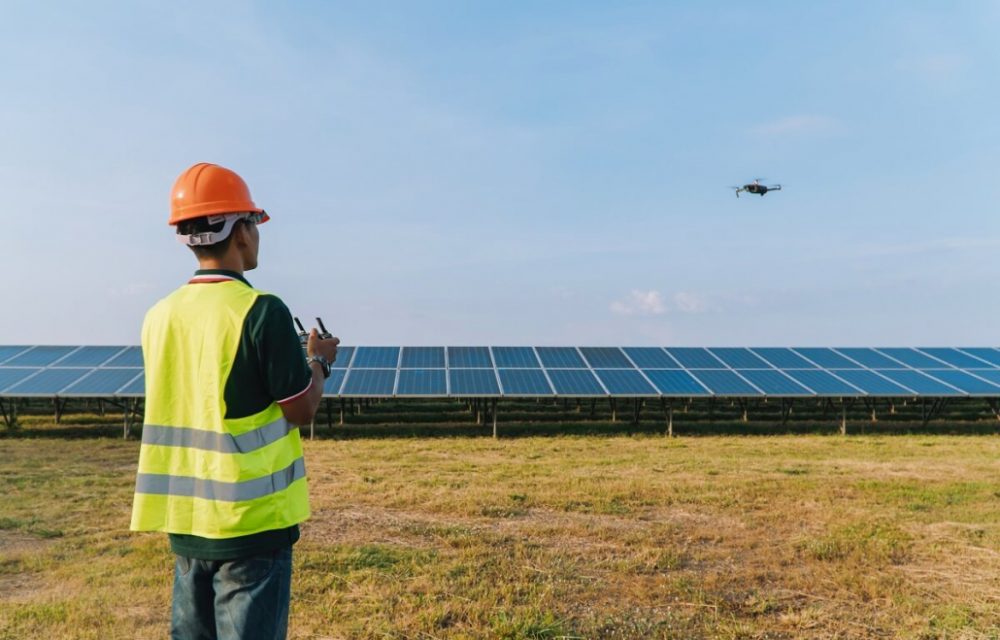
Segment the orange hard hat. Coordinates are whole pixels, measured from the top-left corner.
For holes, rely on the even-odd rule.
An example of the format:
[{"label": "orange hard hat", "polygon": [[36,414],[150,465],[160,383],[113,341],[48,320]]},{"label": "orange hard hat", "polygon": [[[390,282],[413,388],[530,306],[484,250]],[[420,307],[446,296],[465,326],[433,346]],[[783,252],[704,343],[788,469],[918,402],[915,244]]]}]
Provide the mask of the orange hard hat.
[{"label": "orange hard hat", "polygon": [[174,183],[171,194],[171,212],[169,224],[175,225],[182,221],[206,216],[236,213],[263,213],[262,223],[269,219],[266,213],[253,202],[248,187],[242,178],[232,170],[211,163],[198,163],[185,170]]}]

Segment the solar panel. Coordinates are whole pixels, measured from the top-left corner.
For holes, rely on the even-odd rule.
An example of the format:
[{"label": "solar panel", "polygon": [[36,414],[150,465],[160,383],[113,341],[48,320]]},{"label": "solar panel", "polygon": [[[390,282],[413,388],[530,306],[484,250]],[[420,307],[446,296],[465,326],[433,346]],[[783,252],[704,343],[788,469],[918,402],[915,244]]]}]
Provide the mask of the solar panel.
[{"label": "solar panel", "polygon": [[965,369],[976,368],[986,368],[992,365],[952,348],[920,348],[921,351],[956,367]]},{"label": "solar panel", "polygon": [[975,376],[979,375],[979,372],[965,372],[953,369],[946,370],[926,370],[922,372],[957,388],[972,395],[984,395],[995,396],[1000,395],[1000,382],[993,384]]},{"label": "solar panel", "polygon": [[720,359],[727,365],[735,369],[768,369],[772,368],[769,364],[754,354],[749,349],[743,348],[712,348],[708,350],[714,355]]},{"label": "solar panel", "polygon": [[6,366],[47,366],[74,351],[78,347],[70,346],[36,346],[4,362]]},{"label": "solar panel", "polygon": [[126,348],[122,346],[84,346],[59,361],[58,366],[63,367],[95,367],[99,366]]},{"label": "solar panel", "polygon": [[548,369],[553,368],[586,368],[587,366],[575,348],[569,347],[537,347],[537,351],[544,367]]},{"label": "solar panel", "polygon": [[639,368],[646,369],[677,369],[681,368],[679,364],[661,348],[651,347],[626,347],[623,350]]},{"label": "solar panel", "polygon": [[483,368],[492,367],[493,363],[490,356],[488,347],[448,347],[448,366],[454,368]]},{"label": "solar panel", "polygon": [[105,367],[127,367],[142,368],[144,364],[141,347],[134,346],[126,348],[126,350],[104,364]]},{"label": "solar panel", "polygon": [[817,369],[794,370],[790,369],[783,372],[788,375],[816,393],[822,395],[829,395],[847,397],[862,396],[863,392],[843,381],[826,371]]},{"label": "solar panel", "polygon": [[340,394],[340,390],[347,372],[343,369],[332,369],[329,377],[325,381],[323,394],[336,396]]},{"label": "solar panel", "polygon": [[37,368],[14,368],[0,367],[0,392],[2,392],[33,374],[37,373],[41,369]]},{"label": "solar panel", "polygon": [[500,368],[498,371],[504,395],[525,395],[529,396],[546,395],[553,395],[553,391],[542,370],[537,368],[531,369]]},{"label": "solar panel", "polygon": [[1000,366],[1000,351],[989,348],[962,348],[961,351],[987,362],[991,364],[991,365]]},{"label": "solar panel", "polygon": [[144,373],[140,373],[138,377],[129,383],[117,392],[119,396],[140,396],[145,393],[144,380]]},{"label": "solar panel", "polygon": [[851,359],[856,361],[866,367],[874,369],[884,369],[903,368],[902,364],[872,349],[864,348],[840,348],[836,350]]},{"label": "solar panel", "polygon": [[62,390],[61,395],[78,395],[83,396],[106,395],[115,395],[118,390],[141,374],[137,369],[114,368],[116,369],[93,369],[89,374]]},{"label": "solar panel", "polygon": [[605,396],[608,395],[589,369],[550,369],[548,373],[557,394],[572,396]]},{"label": "solar panel", "polygon": [[[405,369],[400,371],[399,379],[396,392],[397,396],[415,396],[426,395],[443,396],[447,394],[446,378],[444,369]],[[443,350],[441,356],[443,361]]]},{"label": "solar panel", "polygon": [[855,369],[862,368],[862,366],[850,360],[828,348],[795,348],[794,351],[823,368],[830,369]]},{"label": "solar panel", "polygon": [[10,387],[7,391],[8,393],[27,396],[31,395],[54,396],[64,389],[91,371],[87,369],[71,368],[50,368],[44,369],[36,375]]},{"label": "solar panel", "polygon": [[968,373],[984,379],[996,385],[1000,386],[1000,370],[994,369],[969,369]]},{"label": "solar panel", "polygon": [[868,394],[874,396],[906,396],[915,395],[911,391],[870,371],[861,369],[834,370],[833,372],[839,377]]},{"label": "solar panel", "polygon": [[449,370],[450,391],[453,396],[487,396],[500,395],[499,389],[494,369],[453,369]]},{"label": "solar panel", "polygon": [[645,369],[642,371],[664,396],[690,397],[695,396],[707,396],[712,394],[692,376],[685,371],[677,369]]},{"label": "solar panel", "polygon": [[762,395],[759,391],[732,371],[719,369],[711,370],[691,370],[691,373],[712,391],[714,395],[727,396],[753,396]]},{"label": "solar panel", "polygon": [[935,379],[914,370],[876,370],[880,374],[917,393],[938,396],[963,396],[963,393]]},{"label": "solar panel", "polygon": [[910,367],[921,369],[926,368],[944,368],[946,364],[917,351],[911,348],[880,348],[878,351]]},{"label": "solar panel", "polygon": [[810,390],[776,370],[772,369],[742,369],[737,372],[767,395],[784,396],[809,396],[814,395]]},{"label": "solar panel", "polygon": [[658,392],[649,384],[638,370],[634,369],[595,369],[596,374],[610,394],[648,397],[659,396]]},{"label": "solar panel", "polygon": [[413,368],[424,369],[439,368],[443,369],[445,365],[444,347],[403,347],[401,366],[403,368]]},{"label": "solar panel", "polygon": [[351,366],[357,368],[396,368],[398,363],[400,347],[357,347]]},{"label": "solar panel", "polygon": [[724,366],[723,363],[709,353],[707,349],[701,348],[667,348],[667,352],[682,365],[687,368],[720,368]]},{"label": "solar panel", "polygon": [[[352,368],[349,372],[340,395],[351,396],[392,397],[394,389],[396,376],[396,369],[360,369]],[[364,351],[363,346],[358,351]]]},{"label": "solar panel", "polygon": [[23,352],[29,348],[28,346],[0,346],[0,364],[4,363],[8,359],[12,358],[18,354]]},{"label": "solar panel", "polygon": [[335,369],[346,369],[349,365],[355,349],[354,347],[344,347],[338,346],[336,361],[331,366]]},{"label": "solar panel", "polygon": [[493,358],[496,362],[498,367],[509,367],[517,369],[536,369],[541,367],[535,354],[535,350],[530,347],[493,347]]},{"label": "solar panel", "polygon": [[763,358],[775,367],[782,369],[816,368],[816,365],[803,358],[790,349],[786,348],[754,348],[752,351]]},{"label": "solar panel", "polygon": [[591,367],[608,369],[619,368],[634,368],[620,349],[616,348],[586,347],[581,347],[580,351]]}]

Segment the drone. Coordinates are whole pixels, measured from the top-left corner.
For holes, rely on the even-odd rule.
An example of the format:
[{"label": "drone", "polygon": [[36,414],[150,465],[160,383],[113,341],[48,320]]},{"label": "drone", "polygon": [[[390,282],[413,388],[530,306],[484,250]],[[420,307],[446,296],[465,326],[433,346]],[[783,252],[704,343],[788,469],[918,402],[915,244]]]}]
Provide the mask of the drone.
[{"label": "drone", "polygon": [[736,197],[738,198],[740,192],[746,192],[763,196],[770,191],[777,191],[782,189],[781,184],[773,185],[766,185],[760,184],[760,179],[755,179],[752,183],[743,185],[742,187],[732,186],[735,191]]}]

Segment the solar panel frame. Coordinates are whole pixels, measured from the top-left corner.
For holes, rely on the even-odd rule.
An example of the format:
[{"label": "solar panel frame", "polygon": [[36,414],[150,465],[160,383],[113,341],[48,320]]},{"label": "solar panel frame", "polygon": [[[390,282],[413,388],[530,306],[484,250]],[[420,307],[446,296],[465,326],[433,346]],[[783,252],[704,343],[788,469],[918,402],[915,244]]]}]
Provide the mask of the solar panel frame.
[{"label": "solar panel frame", "polygon": [[355,369],[394,369],[398,368],[401,348],[398,346],[360,346],[356,347],[350,368]]},{"label": "solar panel frame", "polygon": [[448,393],[447,371],[443,368],[409,368],[400,370],[399,376],[394,395],[398,397],[445,397]]},{"label": "solar panel frame", "polygon": [[495,368],[462,368],[448,368],[448,384],[449,394],[454,397],[501,397],[500,385]]},{"label": "solar panel frame", "polygon": [[580,352],[589,367],[593,369],[634,369],[635,367],[631,360],[627,357],[621,349],[617,347],[579,347]]},{"label": "solar panel frame", "polygon": [[607,397],[609,393],[600,380],[590,368],[556,368],[547,370],[548,375],[556,394],[562,397]]},{"label": "solar panel frame", "polygon": [[447,367],[452,368],[488,368],[495,367],[488,347],[484,346],[449,346],[447,349]]},{"label": "solar panel frame", "polygon": [[446,361],[444,347],[410,347],[404,346],[402,349],[402,355],[400,361],[400,368],[405,369],[444,369]]},{"label": "solar panel frame", "polygon": [[575,347],[536,347],[536,352],[542,364],[544,369],[579,369],[588,368],[587,362]]},{"label": "solar panel frame", "polygon": [[356,368],[352,367],[347,373],[340,395],[344,397],[361,398],[385,398],[392,397],[395,387],[398,369],[378,368]]},{"label": "solar panel frame", "polygon": [[676,369],[642,369],[643,373],[659,392],[662,397],[708,397],[713,394],[705,385],[687,371]]}]

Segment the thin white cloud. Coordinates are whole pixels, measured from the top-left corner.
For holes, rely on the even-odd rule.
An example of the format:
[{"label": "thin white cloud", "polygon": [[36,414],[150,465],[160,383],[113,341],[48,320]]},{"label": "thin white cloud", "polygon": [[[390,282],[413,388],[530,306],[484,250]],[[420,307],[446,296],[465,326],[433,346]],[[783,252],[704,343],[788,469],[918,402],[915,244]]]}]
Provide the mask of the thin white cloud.
[{"label": "thin white cloud", "polygon": [[758,125],[751,128],[750,132],[755,135],[772,137],[777,136],[789,136],[827,134],[839,132],[844,129],[842,123],[834,118],[821,115],[794,115]]},{"label": "thin white cloud", "polygon": [[611,303],[610,308],[613,314],[626,316],[637,315],[661,315],[667,312],[667,306],[660,292],[653,290],[645,291],[636,289],[631,291],[628,297]]}]

